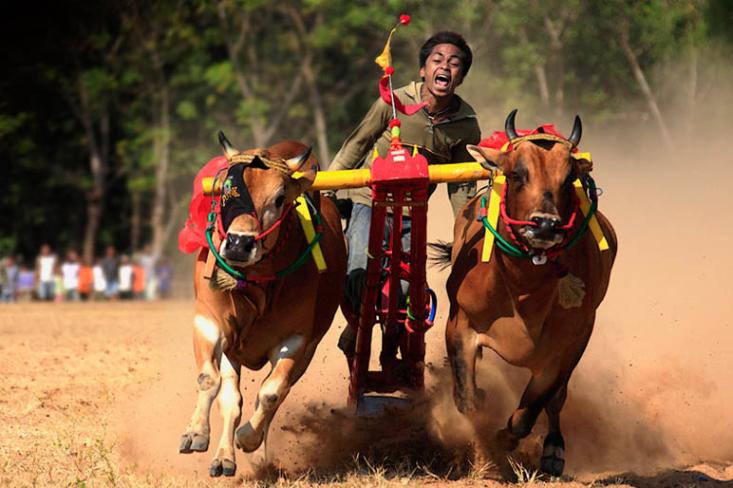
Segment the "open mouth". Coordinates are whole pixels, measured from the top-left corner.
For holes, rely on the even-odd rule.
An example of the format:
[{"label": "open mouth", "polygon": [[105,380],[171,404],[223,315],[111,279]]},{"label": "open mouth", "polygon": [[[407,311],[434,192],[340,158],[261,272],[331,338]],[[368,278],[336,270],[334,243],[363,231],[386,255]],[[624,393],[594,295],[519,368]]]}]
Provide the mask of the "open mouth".
[{"label": "open mouth", "polygon": [[443,88],[448,88],[449,85],[451,80],[450,77],[444,74],[437,74],[434,79],[434,83],[436,87]]},{"label": "open mouth", "polygon": [[563,233],[559,232],[553,232],[551,235],[535,236],[536,229],[533,227],[523,227],[520,231],[520,233],[531,247],[535,249],[549,249],[563,241]]}]

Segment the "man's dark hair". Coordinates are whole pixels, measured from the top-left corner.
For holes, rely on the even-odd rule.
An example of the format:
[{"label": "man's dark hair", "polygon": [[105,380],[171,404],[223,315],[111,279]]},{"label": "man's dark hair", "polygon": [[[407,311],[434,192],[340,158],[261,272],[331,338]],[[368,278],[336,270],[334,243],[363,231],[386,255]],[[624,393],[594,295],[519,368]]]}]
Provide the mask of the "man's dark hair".
[{"label": "man's dark hair", "polygon": [[461,50],[463,54],[462,61],[462,74],[464,78],[467,74],[472,64],[472,51],[463,37],[457,33],[448,31],[444,31],[435,34],[426,41],[420,49],[419,58],[420,68],[424,67],[427,59],[436,45],[443,44],[452,44]]}]

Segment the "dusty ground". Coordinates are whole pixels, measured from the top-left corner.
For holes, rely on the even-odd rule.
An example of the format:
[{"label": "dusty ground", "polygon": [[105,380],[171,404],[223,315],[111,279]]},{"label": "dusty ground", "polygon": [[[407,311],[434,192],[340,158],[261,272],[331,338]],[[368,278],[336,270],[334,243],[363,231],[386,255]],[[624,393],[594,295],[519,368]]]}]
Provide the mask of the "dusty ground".
[{"label": "dusty ground", "polygon": [[[606,191],[600,206],[616,225],[621,248],[608,296],[600,311],[593,339],[570,384],[570,395],[562,416],[567,446],[566,477],[545,486],[733,486],[733,379],[729,365],[733,359],[732,298],[728,278],[733,271],[728,249],[733,198],[725,183],[731,176],[729,159],[701,158],[705,165],[651,163],[639,154],[617,159],[596,150],[596,180]],[[250,484],[241,478],[211,481],[206,474],[211,455],[178,455],[178,440],[194,405],[194,374],[190,340],[192,301],[149,303],[0,305],[0,486],[197,486]],[[455,411],[447,394],[442,331],[447,310],[442,308],[429,339],[429,397],[409,418],[401,417],[376,424],[354,424],[342,410],[346,394],[346,366],[334,344],[344,321],[338,317],[302,381],[293,389],[271,430],[269,452],[274,469],[256,483],[368,485],[488,486],[498,484],[506,459],[495,459],[499,467],[471,468],[466,461],[466,441],[473,436],[487,437],[504,423],[517,401],[527,375],[486,354],[481,366],[480,383],[491,395],[491,406],[482,425],[474,430]],[[544,425],[543,419],[513,457],[516,472],[533,484],[551,480],[532,480]],[[450,236],[449,210],[443,194],[432,199],[430,236],[434,238]],[[244,377],[245,416],[251,411],[255,390],[264,372],[247,372]],[[429,279],[446,304],[442,289],[446,274],[432,271]],[[240,473],[249,472],[258,464],[239,454]],[[382,439],[365,449],[365,441]],[[218,414],[214,408],[214,437]]]}]

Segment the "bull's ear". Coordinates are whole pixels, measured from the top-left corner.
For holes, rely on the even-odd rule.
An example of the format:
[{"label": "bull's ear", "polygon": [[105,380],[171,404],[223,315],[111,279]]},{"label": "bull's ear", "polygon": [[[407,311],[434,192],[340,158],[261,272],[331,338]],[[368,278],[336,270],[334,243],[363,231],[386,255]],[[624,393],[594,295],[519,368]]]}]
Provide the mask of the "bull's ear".
[{"label": "bull's ear", "polygon": [[466,148],[469,154],[485,168],[491,171],[501,171],[503,162],[506,156],[499,150],[491,148],[473,145],[468,144]]},{"label": "bull's ear", "polygon": [[571,157],[574,162],[576,169],[579,174],[591,172],[593,168],[593,164],[592,159],[590,153],[583,153],[578,152],[574,153],[571,153]]},{"label": "bull's ear", "polygon": [[318,170],[318,164],[315,158],[310,158],[312,149],[309,145],[301,154],[287,160],[286,162],[291,171],[291,178],[297,182],[301,186],[301,191],[305,191],[310,188],[314,181]]}]

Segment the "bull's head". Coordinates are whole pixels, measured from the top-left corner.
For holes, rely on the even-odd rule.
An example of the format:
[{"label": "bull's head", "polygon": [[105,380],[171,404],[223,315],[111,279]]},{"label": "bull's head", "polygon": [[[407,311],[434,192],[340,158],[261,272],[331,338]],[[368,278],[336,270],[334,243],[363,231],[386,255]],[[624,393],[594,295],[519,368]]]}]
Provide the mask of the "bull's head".
[{"label": "bull's head", "polygon": [[570,136],[566,139],[550,135],[535,137],[519,137],[516,131],[514,119],[517,111],[513,110],[508,116],[505,123],[505,132],[511,144],[511,150],[506,151],[471,145],[467,147],[470,154],[487,169],[501,172],[508,178],[505,204],[506,212],[514,220],[523,221],[517,225],[516,232],[530,249],[545,250],[561,243],[569,229],[567,223],[574,210],[575,196],[572,183],[583,173],[591,170],[591,161],[572,156],[572,151],[580,141],[582,130],[581,120],[577,115]]},{"label": "bull's head", "polygon": [[277,241],[280,231],[279,225],[297,197],[311,186],[315,178],[318,166],[309,146],[294,142],[279,143],[267,149],[260,149],[241,152],[234,148],[221,131],[218,137],[229,163],[225,175],[220,175],[221,211],[222,226],[226,234],[218,253],[230,264],[239,267],[246,267],[257,263],[271,250]]}]

